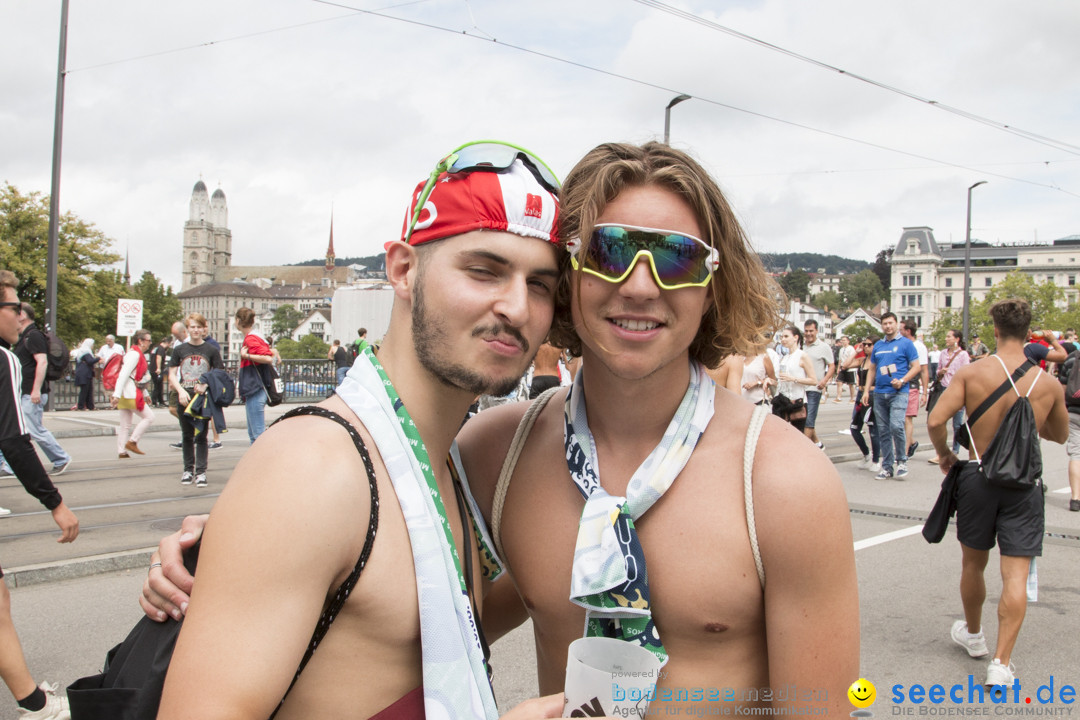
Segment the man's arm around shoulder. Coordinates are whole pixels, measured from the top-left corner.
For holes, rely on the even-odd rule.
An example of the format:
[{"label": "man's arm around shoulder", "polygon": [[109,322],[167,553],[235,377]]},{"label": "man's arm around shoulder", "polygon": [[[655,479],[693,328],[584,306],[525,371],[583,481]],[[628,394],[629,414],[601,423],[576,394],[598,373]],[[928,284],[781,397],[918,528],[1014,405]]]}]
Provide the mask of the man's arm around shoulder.
[{"label": "man's arm around shoulder", "polygon": [[[278,436],[252,447],[241,460],[213,509],[200,552],[198,580],[167,676],[159,718],[267,718],[283,697],[303,655],[330,588],[352,569],[363,543],[366,522],[356,521],[369,516],[370,500],[364,467],[347,434],[319,418],[296,418],[288,421],[289,428],[270,428],[266,434]],[[307,459],[299,472],[295,457],[301,447]]]},{"label": "man's arm around shoulder", "polygon": [[[775,418],[769,418],[762,432],[753,473],[756,527],[765,571],[765,613],[771,686],[827,691],[827,699],[821,703],[837,714],[847,709],[846,688],[859,676],[859,607],[853,543],[847,500],[840,480],[827,456],[811,447],[800,434]],[[796,470],[790,462],[790,457],[800,457]],[[792,701],[791,706],[810,704],[803,700]]]}]

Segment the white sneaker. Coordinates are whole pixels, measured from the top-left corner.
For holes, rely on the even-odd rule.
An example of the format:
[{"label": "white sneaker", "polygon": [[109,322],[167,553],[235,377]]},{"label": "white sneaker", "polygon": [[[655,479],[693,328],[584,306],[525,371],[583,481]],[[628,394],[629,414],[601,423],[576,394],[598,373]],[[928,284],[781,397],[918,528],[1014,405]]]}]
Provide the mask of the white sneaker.
[{"label": "white sneaker", "polygon": [[878,473],[882,470],[880,462],[872,462],[867,466],[867,470],[873,473]]},{"label": "white sneaker", "polygon": [[196,475],[194,479],[196,487],[203,488],[207,487],[207,479],[205,473],[201,473]]},{"label": "white sneaker", "polygon": [[11,510],[7,508],[0,507],[0,516],[5,516],[11,514]]},{"label": "white sneaker", "polygon": [[1008,666],[1003,665],[1000,660],[995,658],[989,665],[987,669],[986,686],[1011,685],[1015,680],[1015,666],[1010,662]]},{"label": "white sneaker", "polygon": [[908,469],[906,463],[898,463],[896,470],[896,478],[899,479],[905,478],[908,474]]},{"label": "white sneaker", "polygon": [[981,658],[989,655],[989,651],[987,647],[985,637],[982,631],[976,634],[968,633],[966,621],[962,620],[956,620],[952,626],[951,631],[951,636],[954,641],[966,650],[970,657],[975,658]]},{"label": "white sneaker", "polygon": [[867,454],[859,464],[859,469],[867,470],[871,468],[873,464],[871,458]]},{"label": "white sneaker", "polygon": [[70,720],[70,712],[66,695],[57,695],[58,683],[51,684],[43,682],[39,687],[46,695],[46,705],[38,711],[31,711],[21,708],[17,708],[20,718],[31,720]]}]

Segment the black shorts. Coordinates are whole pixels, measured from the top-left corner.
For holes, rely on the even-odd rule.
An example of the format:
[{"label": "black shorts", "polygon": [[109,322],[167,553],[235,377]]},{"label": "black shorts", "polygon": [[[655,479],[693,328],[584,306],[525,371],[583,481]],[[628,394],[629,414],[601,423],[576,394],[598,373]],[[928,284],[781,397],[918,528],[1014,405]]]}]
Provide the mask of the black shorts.
[{"label": "black shorts", "polygon": [[1040,556],[1045,525],[1044,491],[1041,483],[1030,490],[1014,490],[991,486],[982,474],[977,463],[969,462],[960,473],[957,490],[957,537],[961,543],[976,550],[991,550],[995,544],[995,534],[1002,555],[1024,557]]},{"label": "black shorts", "polygon": [[530,390],[529,399],[534,399],[547,390],[553,387],[558,387],[560,384],[560,378],[555,376],[543,375],[533,376]]}]

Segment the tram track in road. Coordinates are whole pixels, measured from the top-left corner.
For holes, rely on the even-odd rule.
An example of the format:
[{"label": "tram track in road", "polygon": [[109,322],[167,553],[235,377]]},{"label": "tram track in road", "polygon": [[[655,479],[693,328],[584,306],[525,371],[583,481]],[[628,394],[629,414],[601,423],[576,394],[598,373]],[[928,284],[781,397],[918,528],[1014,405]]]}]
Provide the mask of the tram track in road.
[{"label": "tram track in road", "polygon": [[[850,505],[849,514],[854,518],[859,517],[890,520],[896,520],[914,523],[921,525],[926,522],[929,513],[891,508],[860,505]],[[1066,528],[1053,526],[1047,526],[1044,530],[1044,539],[1051,543],[1074,547],[1080,547],[1080,534],[1074,530]],[[950,525],[955,531],[955,517],[950,521]]]},{"label": "tram track in road", "polygon": [[[84,517],[87,512],[102,510],[108,511],[139,506],[149,506],[157,504],[217,499],[221,492],[184,496],[176,496],[133,501],[76,506],[71,508],[73,512]],[[131,520],[90,524],[80,523],[80,533],[95,530],[177,520],[181,520],[187,515],[170,515]],[[42,535],[56,535],[56,527],[49,527],[45,529],[24,532],[6,533],[0,537],[0,545],[24,538]],[[31,512],[13,513],[5,519],[25,518],[50,515],[49,510],[37,510]]]}]

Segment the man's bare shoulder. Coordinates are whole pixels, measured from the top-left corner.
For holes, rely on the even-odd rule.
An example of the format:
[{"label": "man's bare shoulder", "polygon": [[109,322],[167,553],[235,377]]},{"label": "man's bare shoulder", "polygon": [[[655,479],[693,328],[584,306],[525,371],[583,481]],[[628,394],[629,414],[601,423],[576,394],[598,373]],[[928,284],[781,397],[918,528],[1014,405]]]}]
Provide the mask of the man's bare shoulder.
[{"label": "man's bare shoulder", "polygon": [[[356,536],[356,517],[367,518],[370,510],[370,492],[366,468],[350,436],[344,429],[324,417],[306,415],[286,419],[269,427],[245,454],[234,470],[212,513],[211,525],[225,515],[250,527],[262,523],[271,525],[276,533],[313,524],[321,526],[326,532],[345,532],[344,537]],[[364,428],[344,403],[335,398],[318,404],[345,417],[362,436],[378,475],[383,467],[374,443]],[[347,560],[356,558],[349,543],[341,543],[346,549],[342,557]],[[293,542],[301,542],[300,536],[294,536]]]},{"label": "man's bare shoulder", "polygon": [[752,478],[757,526],[763,550],[767,548],[787,548],[806,541],[805,532],[831,532],[830,525],[839,522],[848,529],[846,537],[850,537],[847,499],[840,478],[828,456],[791,425],[775,417],[769,417],[763,426],[756,451]]},{"label": "man's bare shoulder", "polygon": [[[483,514],[490,520],[490,510],[495,489],[504,461],[518,427],[532,402],[506,403],[483,411],[469,420],[458,434],[457,442],[471,490]],[[556,402],[557,396],[549,405]]]}]

